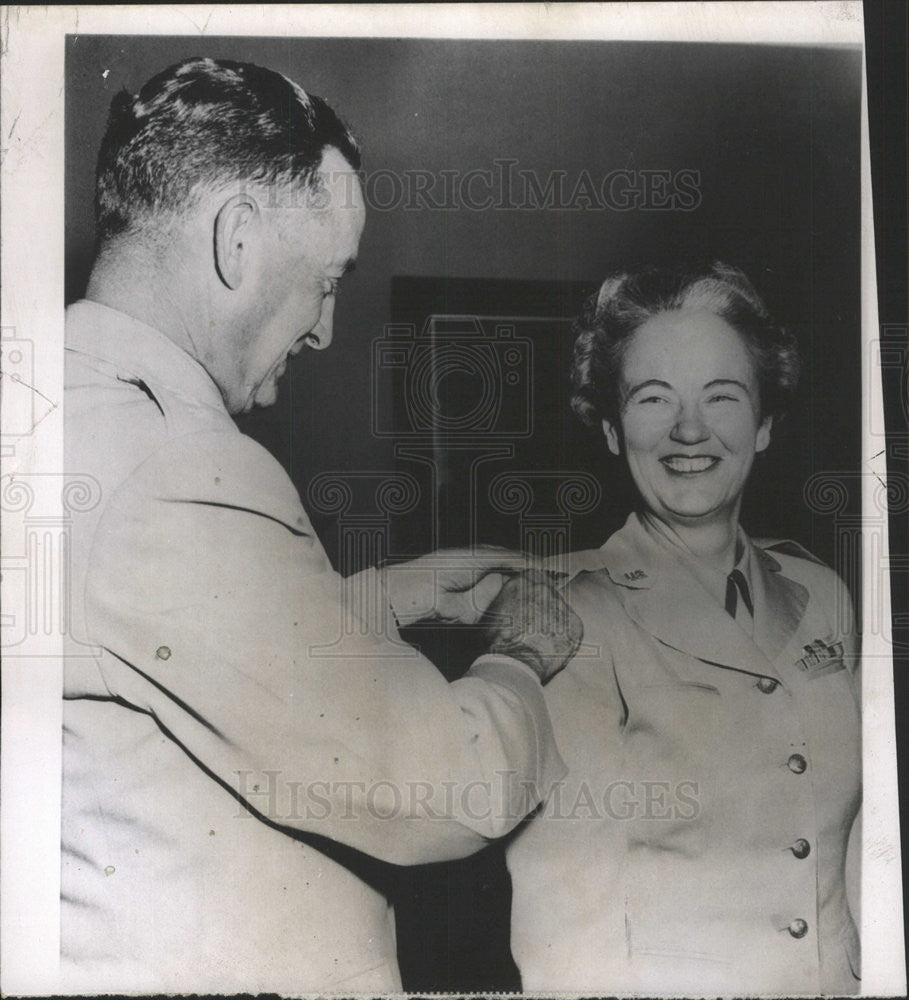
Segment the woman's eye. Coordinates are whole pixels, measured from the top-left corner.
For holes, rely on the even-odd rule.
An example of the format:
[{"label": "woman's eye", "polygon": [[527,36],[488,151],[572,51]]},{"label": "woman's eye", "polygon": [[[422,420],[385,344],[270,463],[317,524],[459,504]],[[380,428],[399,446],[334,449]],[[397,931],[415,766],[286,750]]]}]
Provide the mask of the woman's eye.
[{"label": "woman's eye", "polygon": [[636,401],[640,404],[645,404],[662,403],[667,402],[666,397],[654,396],[648,396],[646,397],[642,397]]},{"label": "woman's eye", "polygon": [[737,402],[739,397],[729,394],[717,394],[710,397],[708,401],[711,402]]}]

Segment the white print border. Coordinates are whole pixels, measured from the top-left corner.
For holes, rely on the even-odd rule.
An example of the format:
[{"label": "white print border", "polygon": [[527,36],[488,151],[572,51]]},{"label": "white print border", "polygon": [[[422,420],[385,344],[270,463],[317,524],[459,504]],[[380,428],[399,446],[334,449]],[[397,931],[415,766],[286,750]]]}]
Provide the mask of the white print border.
[{"label": "white print border", "polygon": [[[514,5],[507,9],[490,5],[426,8],[336,6],[216,8],[199,5],[180,7],[5,7],[2,12],[2,116],[0,138],[3,146],[2,297],[3,349],[12,388],[2,395],[2,475],[58,474],[62,468],[63,174],[63,58],[65,33],[389,36],[410,37],[674,39],[822,44],[862,44],[862,13],[860,3],[750,3],[746,19],[739,4]],[[60,731],[63,635],[37,658],[3,657],[2,858],[0,925],[4,955],[3,988],[7,993],[53,993],[58,953]],[[865,676],[865,826],[862,895],[876,904],[864,911],[864,991],[875,996],[905,992],[892,690],[886,665],[891,655],[882,636],[866,637],[865,653],[879,658],[879,668]],[[863,109],[863,328],[869,341],[877,329],[867,114]],[[880,371],[868,352],[865,359],[866,415],[872,428],[882,429]],[[868,434],[864,463],[871,470],[883,441]],[[870,545],[863,551],[866,577],[877,572]],[[863,479],[866,503],[874,503],[874,476]],[[881,608],[889,602],[889,580],[883,575]],[[62,497],[49,516],[63,523]],[[41,192],[42,208],[36,211],[36,192]],[[881,542],[886,552],[886,523]]]}]

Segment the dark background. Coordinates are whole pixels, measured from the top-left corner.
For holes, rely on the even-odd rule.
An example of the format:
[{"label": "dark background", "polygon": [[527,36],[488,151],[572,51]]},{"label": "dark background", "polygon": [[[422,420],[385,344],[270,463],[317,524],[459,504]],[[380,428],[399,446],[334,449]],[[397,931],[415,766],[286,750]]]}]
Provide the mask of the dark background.
[{"label": "dark background", "polygon": [[[135,92],[151,75],[177,60],[199,54],[258,62],[285,73],[338,108],[363,143],[365,171],[488,169],[506,157],[544,180],[559,168],[573,178],[586,168],[596,182],[615,169],[699,171],[701,202],[695,210],[430,210],[405,206],[369,212],[357,271],[342,283],[332,348],[321,354],[305,352],[288,373],[278,405],[243,419],[243,429],[264,443],[285,465],[304,497],[311,478],[324,471],[385,470],[395,467],[394,441],[373,434],[371,345],[393,319],[391,289],[394,276],[570,283],[592,291],[608,271],[631,262],[695,252],[738,263],[751,276],[781,322],[795,329],[805,354],[806,375],[795,412],[752,482],[744,522],[753,534],[793,537],[830,562],[835,560],[832,518],[812,516],[801,493],[814,472],[858,469],[860,458],[859,122],[861,57],[858,51],[767,46],[338,39],[210,39],[74,36],[67,49],[66,268],[68,301],[80,296],[91,263],[93,165],[111,97],[123,86]],[[557,442],[538,419],[533,444],[539,467],[588,469],[605,481],[605,509],[577,520],[578,544],[599,545],[617,524],[626,492],[610,507],[611,482],[624,474],[577,424]],[[564,400],[566,370],[537,371]],[[334,526],[314,513],[330,554],[337,557]],[[449,312],[471,312],[469,293],[447,302]],[[538,354],[550,346],[540,330]],[[565,308],[575,309],[576,295],[566,297]],[[515,307],[499,300],[500,315]]]},{"label": "dark background", "polygon": [[[830,563],[841,562],[833,515],[810,510],[803,493],[811,475],[860,470],[861,396],[859,133],[861,55],[857,50],[725,45],[328,39],[220,39],[77,36],[68,39],[66,109],[66,300],[79,298],[91,263],[93,165],[111,97],[123,86],[134,92],[159,69],[194,54],[253,61],[285,73],[336,106],[363,143],[365,171],[490,169],[504,157],[544,179],[553,171],[589,171],[596,182],[614,169],[698,171],[700,203],[693,211],[634,209],[442,210],[400,207],[369,211],[357,272],[343,281],[331,350],[302,355],[286,378],[278,405],[243,419],[242,426],[282,461],[304,498],[315,476],[326,473],[407,471],[417,479],[426,504],[389,522],[392,555],[425,549],[435,539],[458,540],[458,530],[444,531],[464,499],[462,492],[401,454],[399,440],[374,433],[390,384],[375,372],[371,351],[390,323],[414,323],[438,311],[512,317],[533,343],[532,378],[549,419],[535,419],[530,437],[502,439],[511,455],[486,463],[489,476],[507,470],[588,472],[603,484],[602,504],[572,521],[573,546],[599,545],[626,515],[631,494],[624,476],[599,439],[571,421],[564,403],[568,343],[564,319],[608,271],[630,262],[702,253],[740,265],[750,275],[777,317],[799,336],[807,372],[793,413],[751,479],[743,521],[751,534],[793,537]],[[407,989],[507,989],[518,985],[507,951],[507,885],[496,849],[468,862],[394,874],[402,965]],[[517,523],[493,514],[483,494],[477,500],[476,536],[483,541],[515,544]],[[343,527],[336,514],[314,511],[314,522],[336,563]],[[430,638],[425,644],[454,675],[462,659]],[[453,451],[443,447],[432,452],[437,472]],[[429,498],[439,502],[437,524],[426,522]],[[859,493],[854,490],[847,512],[858,513]],[[405,421],[399,404],[391,403],[392,420]],[[554,322],[525,324],[527,316],[551,317]]]}]

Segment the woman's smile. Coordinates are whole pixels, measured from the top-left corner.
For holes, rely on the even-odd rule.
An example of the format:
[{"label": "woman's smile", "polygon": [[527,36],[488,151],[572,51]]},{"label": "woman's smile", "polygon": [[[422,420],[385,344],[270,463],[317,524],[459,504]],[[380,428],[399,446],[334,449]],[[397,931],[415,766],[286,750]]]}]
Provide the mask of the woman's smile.
[{"label": "woman's smile", "polygon": [[660,461],[671,474],[687,476],[697,475],[711,470],[717,466],[721,460],[719,457],[706,455],[689,456],[676,454],[662,457]]}]

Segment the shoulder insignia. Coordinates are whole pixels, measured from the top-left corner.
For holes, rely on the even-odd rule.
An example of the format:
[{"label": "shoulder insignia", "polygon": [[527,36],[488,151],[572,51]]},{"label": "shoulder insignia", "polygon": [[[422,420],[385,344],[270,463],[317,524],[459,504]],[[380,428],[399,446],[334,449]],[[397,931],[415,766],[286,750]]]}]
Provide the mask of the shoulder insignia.
[{"label": "shoulder insignia", "polygon": [[786,539],[781,540],[767,539],[755,539],[754,543],[765,551],[803,559],[824,567],[829,568],[826,564],[797,542]]}]

